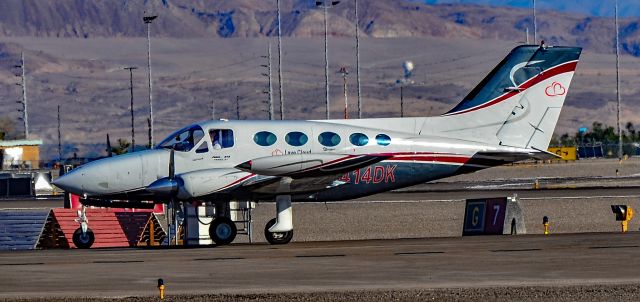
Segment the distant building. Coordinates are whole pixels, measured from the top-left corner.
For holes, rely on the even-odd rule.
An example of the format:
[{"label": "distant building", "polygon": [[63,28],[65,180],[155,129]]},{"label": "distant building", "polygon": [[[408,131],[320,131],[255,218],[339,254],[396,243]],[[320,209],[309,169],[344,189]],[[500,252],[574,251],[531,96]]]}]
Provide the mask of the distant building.
[{"label": "distant building", "polygon": [[40,168],[40,164],[39,149],[43,142],[42,140],[2,140],[0,143],[0,161],[2,164],[2,170],[29,169],[36,169]]}]

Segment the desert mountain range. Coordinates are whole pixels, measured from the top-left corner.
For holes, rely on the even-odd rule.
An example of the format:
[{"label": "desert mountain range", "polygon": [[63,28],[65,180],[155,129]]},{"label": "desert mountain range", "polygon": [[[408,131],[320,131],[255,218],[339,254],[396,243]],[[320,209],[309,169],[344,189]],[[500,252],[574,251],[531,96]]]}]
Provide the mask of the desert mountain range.
[{"label": "desert mountain range", "polygon": [[[107,37],[140,37],[146,34],[141,18],[146,13],[160,16],[153,26],[154,37],[197,38],[263,37],[276,35],[276,9],[275,0],[224,0],[220,1],[190,0],[112,0],[90,1],[64,0],[47,1],[39,0],[2,0],[0,4],[0,35],[7,36],[64,37],[84,38]],[[488,39],[497,39],[511,41],[524,41],[526,27],[533,33],[531,9],[461,4],[448,4],[430,5],[418,1],[396,0],[360,0],[359,5],[359,25],[365,35],[378,38],[417,37],[434,37]],[[541,9],[538,14],[539,37],[553,44],[568,44],[582,46],[595,51],[611,53],[614,45],[614,28],[612,18],[559,12]],[[283,35],[291,37],[315,37],[323,34],[322,10],[317,8],[314,0],[281,0]],[[354,1],[344,0],[330,9],[330,35],[335,36],[351,36],[354,32]],[[637,18],[622,19],[620,32],[623,51],[636,56],[640,55],[640,27]],[[604,9],[601,5],[595,5],[594,9]]]},{"label": "desert mountain range", "polygon": [[[104,141],[108,132],[113,142],[119,138],[130,140],[129,75],[122,67],[135,66],[134,79],[136,141],[141,145],[147,140],[146,28],[141,19],[146,13],[160,16],[152,25],[154,80],[154,105],[157,141],[183,125],[212,117],[236,118],[236,98],[243,119],[265,119],[267,81],[263,75],[268,45],[272,43],[273,65],[277,60],[275,47],[276,23],[275,0],[235,0],[217,1],[195,0],[112,0],[90,1],[62,0],[2,0],[0,4],[0,98],[5,106],[0,106],[0,116],[15,122],[13,136],[19,138],[22,128],[17,111],[22,94],[15,75],[21,52],[25,52],[28,80],[29,114],[31,133],[45,142],[43,159],[57,158],[56,106],[61,105],[63,157],[104,155]],[[399,92],[395,82],[402,74],[401,64],[409,59],[415,63],[414,79],[416,83],[404,91],[406,116],[425,116],[441,114],[454,106],[517,44],[524,42],[526,28],[532,29],[531,9],[460,4],[429,5],[422,2],[399,0],[359,0],[362,61],[362,96],[365,117],[399,117]],[[555,133],[574,132],[580,127],[588,127],[596,120],[612,125],[615,121],[614,30],[612,18],[544,10],[538,12],[538,36],[552,45],[580,45],[585,49]],[[282,0],[283,24],[283,83],[287,119],[324,119],[323,16],[314,1]],[[353,1],[344,1],[329,9],[331,110],[333,118],[340,118],[344,103],[341,77],[336,73],[343,65],[351,70],[355,67]],[[637,19],[621,19],[623,122],[640,123],[640,60],[640,27]],[[355,79],[353,71],[347,80],[351,115],[355,116]]]}]

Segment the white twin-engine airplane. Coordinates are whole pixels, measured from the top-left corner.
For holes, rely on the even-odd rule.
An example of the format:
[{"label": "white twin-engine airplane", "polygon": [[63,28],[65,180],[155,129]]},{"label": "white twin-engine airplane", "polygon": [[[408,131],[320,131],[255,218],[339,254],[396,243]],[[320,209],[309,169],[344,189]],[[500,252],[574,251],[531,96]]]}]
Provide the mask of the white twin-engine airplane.
[{"label": "white twin-engine airplane", "polygon": [[[232,200],[257,201],[276,201],[276,217],[266,225],[265,234],[271,244],[287,244],[293,235],[291,202],[348,200],[521,160],[552,158],[556,156],[546,151],[564,103],[581,51],[578,47],[550,47],[528,45],[516,47],[456,107],[441,116],[429,117],[296,121],[210,121],[193,124],[173,133],[154,149],[102,159],[86,164],[55,180],[54,184],[66,191],[93,199],[167,202],[208,201],[223,209]],[[236,227],[226,211],[218,211],[209,232],[215,244],[230,244],[236,236]],[[84,223],[79,231],[77,247],[89,247],[93,241],[93,234]]]}]

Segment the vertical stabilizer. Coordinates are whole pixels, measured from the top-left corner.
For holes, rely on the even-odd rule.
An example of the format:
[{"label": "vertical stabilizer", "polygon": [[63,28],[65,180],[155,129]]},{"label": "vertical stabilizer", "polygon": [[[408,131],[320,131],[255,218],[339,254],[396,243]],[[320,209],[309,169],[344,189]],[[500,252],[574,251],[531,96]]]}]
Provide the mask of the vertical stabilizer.
[{"label": "vertical stabilizer", "polygon": [[526,45],[517,47],[489,73],[487,77],[462,100],[458,105],[438,119],[437,131],[444,134],[506,146],[546,150],[552,136],[568,91],[581,51],[579,47],[550,47]]}]

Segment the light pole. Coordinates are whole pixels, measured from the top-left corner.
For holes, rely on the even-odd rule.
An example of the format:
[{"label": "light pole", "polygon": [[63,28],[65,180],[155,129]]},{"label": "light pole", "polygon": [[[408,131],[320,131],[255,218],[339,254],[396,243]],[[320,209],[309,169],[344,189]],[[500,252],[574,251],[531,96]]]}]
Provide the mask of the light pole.
[{"label": "light pole", "polygon": [[330,119],[330,103],[329,80],[329,76],[328,45],[328,23],[327,19],[328,9],[331,6],[337,5],[341,1],[332,1],[328,3],[327,0],[320,1],[316,1],[316,6],[322,7],[324,12],[324,44],[325,66],[325,87],[326,99],[325,103],[326,107],[326,119]]},{"label": "light pole", "polygon": [[130,104],[131,126],[131,142],[132,140],[131,147],[131,152],[135,152],[135,138],[134,117],[134,107],[133,86],[133,70],[137,69],[137,67],[125,67],[124,69],[129,71],[130,77]]},{"label": "light pole", "polygon": [[361,119],[362,117],[362,108],[361,95],[360,72],[360,61],[359,38],[359,27],[358,4],[358,0],[354,0],[355,12],[354,11],[355,17],[355,29],[356,51],[356,72],[357,92],[357,96],[358,118]]},{"label": "light pole", "polygon": [[537,29],[536,10],[536,0],[532,0],[533,2],[533,32],[534,30],[533,37],[533,44],[536,44],[537,38]]},{"label": "light pole", "polygon": [[150,56],[151,50],[150,27],[153,20],[157,18],[155,14],[154,16],[144,16],[143,21],[147,26],[147,31],[148,53],[148,79],[149,101],[149,112],[150,116],[149,121],[149,144],[150,148],[153,148],[155,143],[154,138],[154,123],[152,93],[152,83],[151,60]]},{"label": "light pole", "polygon": [[236,96],[236,108],[237,120],[240,120],[240,109],[239,100],[239,96]]},{"label": "light pole", "polygon": [[57,161],[62,162],[62,156],[61,137],[61,128],[60,109],[60,105],[57,105],[57,126],[58,146],[58,153],[59,157]]},{"label": "light pole", "polygon": [[278,33],[278,75],[279,91],[280,113],[280,120],[284,120],[285,115],[284,114],[284,107],[283,86],[282,65],[282,61],[281,30],[281,18],[280,1],[276,0],[277,4],[277,11]]},{"label": "light pole", "polygon": [[404,84],[401,84],[400,87],[400,117],[404,117],[404,107],[403,92]]},{"label": "light pole", "polygon": [[623,154],[622,141],[621,120],[620,122],[621,114],[621,110],[620,112],[621,104],[620,88],[619,71],[619,35],[618,12],[618,2],[619,1],[615,0],[614,12],[615,16],[615,38],[616,50],[615,48],[616,56],[616,87],[617,109],[617,117],[618,151],[618,158],[622,159]]},{"label": "light pole", "polygon": [[344,119],[348,119],[349,118],[348,111],[348,102],[347,83],[347,75],[349,74],[347,68],[343,66],[338,72],[342,75],[343,79],[343,88],[345,104],[344,111]]}]

